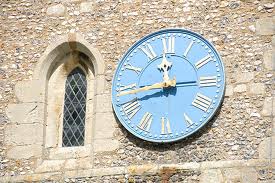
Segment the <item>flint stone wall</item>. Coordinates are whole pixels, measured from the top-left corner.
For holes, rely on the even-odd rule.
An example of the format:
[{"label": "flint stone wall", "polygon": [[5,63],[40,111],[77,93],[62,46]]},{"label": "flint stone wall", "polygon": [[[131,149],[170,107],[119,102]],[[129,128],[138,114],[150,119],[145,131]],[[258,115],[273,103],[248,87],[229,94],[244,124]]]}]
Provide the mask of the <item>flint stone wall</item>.
[{"label": "flint stone wall", "polygon": [[[275,25],[274,2],[270,0],[260,1],[207,1],[203,0],[189,1],[185,0],[141,1],[87,1],[83,0],[29,1],[21,0],[19,1],[1,1],[0,6],[1,10],[0,71],[0,182],[40,181],[45,180],[73,182],[77,180],[87,182],[102,181],[135,181],[150,180],[154,182],[166,181],[205,182],[223,182],[227,181],[252,182],[266,182],[274,180],[275,154],[274,81],[275,59]],[[135,42],[147,34],[161,29],[171,27],[186,28],[201,34],[215,45],[224,62],[226,74],[226,94],[222,105],[216,116],[203,128],[191,137],[172,144],[157,145],[138,139],[126,131],[119,123],[113,113],[110,98],[111,79],[119,60],[127,49]],[[45,141],[44,136],[45,121],[43,120],[44,90],[41,90],[40,83],[35,76],[35,69],[49,47],[59,42],[57,38],[75,34],[92,49],[96,48],[102,56],[102,73],[96,75],[95,109],[101,109],[95,113],[94,130],[91,146],[79,150],[73,149],[53,149],[45,151],[44,145]]]}]

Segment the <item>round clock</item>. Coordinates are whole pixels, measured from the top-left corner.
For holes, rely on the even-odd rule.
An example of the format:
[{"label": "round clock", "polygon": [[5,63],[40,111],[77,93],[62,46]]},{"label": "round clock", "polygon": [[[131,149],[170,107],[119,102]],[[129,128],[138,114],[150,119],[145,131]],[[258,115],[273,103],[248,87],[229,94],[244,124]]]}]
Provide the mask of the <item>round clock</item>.
[{"label": "round clock", "polygon": [[114,76],[112,84],[112,102],[114,110],[121,124],[130,132],[134,135],[142,139],[153,142],[173,142],[184,138],[194,133],[206,124],[213,116],[219,107],[223,97],[225,88],[225,75],[222,60],[212,44],[211,44],[199,34],[183,29],[166,29],[148,35],[137,42],[128,50],[119,63]]}]

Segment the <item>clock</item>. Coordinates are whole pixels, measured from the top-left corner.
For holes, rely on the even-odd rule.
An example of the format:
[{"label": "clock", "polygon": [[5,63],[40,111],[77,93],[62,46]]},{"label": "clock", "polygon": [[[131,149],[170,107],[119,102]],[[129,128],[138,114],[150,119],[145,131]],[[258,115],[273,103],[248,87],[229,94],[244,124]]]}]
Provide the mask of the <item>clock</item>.
[{"label": "clock", "polygon": [[145,36],[134,44],[125,54],[119,62],[112,81],[112,100],[113,108],[118,119],[123,126],[132,134],[144,140],[154,142],[171,142],[179,140],[189,136],[197,131],[201,128],[212,118],[219,107],[224,96],[225,84],[225,78],[224,67],[221,58],[213,45],[200,35],[191,31],[183,29],[164,29]]}]

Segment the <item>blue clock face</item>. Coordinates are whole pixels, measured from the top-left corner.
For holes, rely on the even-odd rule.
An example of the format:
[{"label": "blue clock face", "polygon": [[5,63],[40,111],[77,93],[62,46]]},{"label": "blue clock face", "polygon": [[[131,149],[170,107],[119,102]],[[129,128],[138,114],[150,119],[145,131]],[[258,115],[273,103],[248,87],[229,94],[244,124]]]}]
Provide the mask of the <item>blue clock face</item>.
[{"label": "blue clock face", "polygon": [[148,141],[157,142],[171,142],[182,139],[192,134],[198,130],[212,118],[221,103],[223,97],[225,86],[225,77],[223,64],[221,59],[214,47],[206,40],[201,36],[193,32],[182,29],[167,29],[156,32],[145,37],[138,41],[128,50],[119,63],[113,79],[112,88],[112,101],[114,110],[119,120],[124,127],[135,136]]}]

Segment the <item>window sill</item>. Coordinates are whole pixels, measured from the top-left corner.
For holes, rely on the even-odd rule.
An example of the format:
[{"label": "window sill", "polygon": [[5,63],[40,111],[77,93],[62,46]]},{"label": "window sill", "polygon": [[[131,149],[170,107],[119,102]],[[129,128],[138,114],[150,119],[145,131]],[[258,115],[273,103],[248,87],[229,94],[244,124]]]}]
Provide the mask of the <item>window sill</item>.
[{"label": "window sill", "polygon": [[84,146],[79,146],[69,147],[65,147],[49,148],[49,159],[54,159],[58,160],[63,159],[82,158],[86,157],[91,156],[91,145],[88,145]]}]

